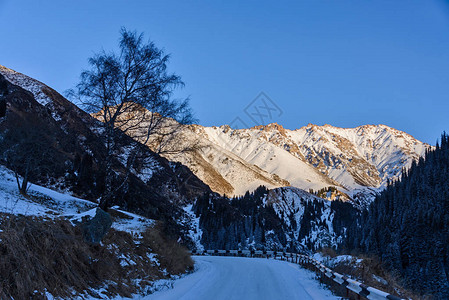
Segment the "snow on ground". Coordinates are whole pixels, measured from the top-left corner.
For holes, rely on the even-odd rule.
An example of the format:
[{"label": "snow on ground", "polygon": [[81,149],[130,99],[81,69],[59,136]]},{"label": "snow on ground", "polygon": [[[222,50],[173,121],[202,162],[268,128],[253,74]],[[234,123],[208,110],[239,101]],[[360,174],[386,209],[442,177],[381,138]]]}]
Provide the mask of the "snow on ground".
[{"label": "snow on ground", "polygon": [[[73,222],[81,221],[82,217],[87,216],[94,217],[98,205],[95,203],[52,190],[35,184],[31,184],[28,191],[29,198],[22,196],[18,191],[16,180],[13,172],[5,167],[0,165],[0,212],[18,215],[19,214],[30,216],[61,217],[65,217]],[[119,207],[113,207],[113,209],[120,213],[121,217],[115,218],[112,227],[117,230],[129,232],[135,234],[139,234],[154,223],[154,220],[148,219],[141,216],[117,209]]]},{"label": "snow on ground", "polygon": [[334,268],[337,265],[343,262],[345,262],[349,264],[359,264],[364,260],[351,255],[340,255],[333,257],[328,256],[324,255],[323,254],[318,252],[313,255],[313,258],[318,261],[330,268]]},{"label": "snow on ground", "polygon": [[0,165],[0,212],[16,214],[53,217],[51,216],[69,216],[84,213],[92,209],[97,205],[89,201],[81,199],[65,194],[60,193],[37,185],[31,184],[28,190],[29,198],[22,196],[18,191],[16,180],[13,172]]},{"label": "snow on ground", "polygon": [[174,282],[173,289],[164,290],[139,299],[150,300],[154,299],[167,300],[207,300],[211,299],[218,300],[222,299],[269,300],[275,299],[279,300],[302,299],[340,299],[324,288],[315,279],[315,273],[301,268],[296,264],[269,259],[256,258],[230,257],[194,256],[197,271]]},{"label": "snow on ground", "polygon": [[196,250],[199,251],[203,251],[204,247],[201,243],[202,234],[202,230],[200,228],[199,222],[200,218],[196,216],[192,209],[193,205],[191,204],[183,208],[186,214],[186,219],[188,223],[189,231],[189,236],[195,244]]},{"label": "snow on ground", "polygon": [[139,215],[124,211],[117,208],[119,207],[113,207],[111,208],[121,213],[127,217],[124,218],[116,219],[112,225],[114,229],[121,231],[129,232],[133,234],[140,234],[147,228],[154,225],[155,221],[141,216]]}]

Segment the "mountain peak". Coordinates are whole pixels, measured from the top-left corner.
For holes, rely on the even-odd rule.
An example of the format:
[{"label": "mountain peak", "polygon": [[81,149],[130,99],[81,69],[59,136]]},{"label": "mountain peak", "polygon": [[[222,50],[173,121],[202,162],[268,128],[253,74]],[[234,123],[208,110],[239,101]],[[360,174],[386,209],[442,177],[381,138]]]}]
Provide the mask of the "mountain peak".
[{"label": "mountain peak", "polygon": [[263,131],[269,131],[276,130],[280,132],[280,133],[285,135],[285,130],[283,126],[275,122],[265,125],[260,125],[252,127],[251,129],[255,129]]},{"label": "mountain peak", "polygon": [[335,126],[330,124],[318,125],[310,123],[302,128],[321,128],[326,129],[345,130],[365,129],[381,128],[388,129],[395,129],[391,127],[381,124],[376,125],[374,124],[367,124],[361,125],[354,127],[343,127]]}]

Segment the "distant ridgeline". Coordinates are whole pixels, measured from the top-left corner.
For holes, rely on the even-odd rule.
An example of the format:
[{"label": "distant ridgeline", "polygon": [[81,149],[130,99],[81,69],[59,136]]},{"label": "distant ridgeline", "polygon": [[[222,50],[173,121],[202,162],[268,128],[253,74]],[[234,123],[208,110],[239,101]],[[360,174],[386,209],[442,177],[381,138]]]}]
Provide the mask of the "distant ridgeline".
[{"label": "distant ridgeline", "polygon": [[403,173],[400,181],[392,183],[378,196],[361,218],[362,230],[352,228],[348,234],[347,246],[351,249],[358,249],[364,252],[378,255],[385,266],[405,280],[405,284],[423,294],[431,294],[443,299],[449,299],[449,136],[444,133],[441,138],[441,146],[437,144],[435,150],[427,151],[425,157],[414,163],[408,171]]}]

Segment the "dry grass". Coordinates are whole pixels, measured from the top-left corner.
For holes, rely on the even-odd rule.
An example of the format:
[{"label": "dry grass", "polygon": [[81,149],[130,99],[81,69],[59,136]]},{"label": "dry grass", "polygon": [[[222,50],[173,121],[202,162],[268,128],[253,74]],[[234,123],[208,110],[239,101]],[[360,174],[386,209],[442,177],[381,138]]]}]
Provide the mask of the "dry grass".
[{"label": "dry grass", "polygon": [[328,256],[326,257],[334,258],[338,255],[334,249],[327,247],[326,248],[322,248],[320,252],[321,252],[323,256]]},{"label": "dry grass", "polygon": [[[57,297],[63,297],[72,298],[77,295],[89,294],[95,296],[99,296],[95,291],[102,287],[104,296],[113,296],[117,295],[128,297],[135,293],[138,293],[157,279],[166,278],[173,274],[180,274],[189,270],[194,266],[189,253],[175,242],[165,238],[158,228],[150,229],[144,233],[143,239],[138,241],[128,233],[111,230],[105,237],[101,246],[91,246],[83,241],[81,229],[62,219],[51,220],[42,218],[8,215],[0,215],[0,299],[45,299],[45,291]],[[149,258],[150,251],[158,254],[160,265],[155,264]]]},{"label": "dry grass", "polygon": [[151,248],[154,253],[156,253],[161,264],[165,266],[170,274],[177,275],[184,273],[188,270],[189,271],[193,270],[194,264],[189,251],[185,247],[181,247],[176,241],[169,239],[162,233],[162,226],[163,225],[159,224],[151,230],[146,231],[143,235],[142,244],[147,245]]}]

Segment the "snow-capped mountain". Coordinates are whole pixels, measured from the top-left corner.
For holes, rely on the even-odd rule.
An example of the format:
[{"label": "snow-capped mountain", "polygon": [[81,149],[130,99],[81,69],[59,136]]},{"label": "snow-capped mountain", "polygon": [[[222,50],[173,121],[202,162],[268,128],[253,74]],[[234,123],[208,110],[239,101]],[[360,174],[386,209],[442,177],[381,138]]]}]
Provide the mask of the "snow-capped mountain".
[{"label": "snow-capped mountain", "polygon": [[267,125],[235,130],[226,125],[218,127],[205,127],[198,125],[184,126],[184,141],[194,141],[199,146],[195,151],[165,155],[168,159],[181,162],[186,165],[213,190],[219,193],[229,195],[240,195],[260,185],[264,185],[270,188],[289,186],[316,191],[329,187],[337,187],[337,193],[332,195],[361,202],[375,191],[384,187],[388,181],[399,177],[403,168],[408,168],[412,162],[424,154],[431,146],[421,142],[406,133],[384,125],[367,125],[354,128],[339,128],[328,125],[320,126],[310,124],[295,130],[287,130],[277,123]]}]

